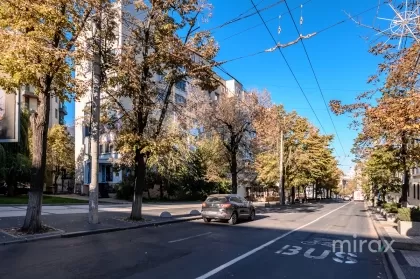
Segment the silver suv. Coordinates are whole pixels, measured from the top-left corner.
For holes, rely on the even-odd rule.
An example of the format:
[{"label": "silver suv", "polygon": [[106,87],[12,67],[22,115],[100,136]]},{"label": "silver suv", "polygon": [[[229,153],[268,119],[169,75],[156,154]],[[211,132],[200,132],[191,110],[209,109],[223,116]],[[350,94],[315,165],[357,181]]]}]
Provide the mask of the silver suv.
[{"label": "silver suv", "polygon": [[213,219],[224,220],[230,221],[228,222],[233,225],[237,223],[240,219],[255,220],[255,209],[251,202],[240,196],[235,194],[217,194],[215,195],[210,195],[202,204],[202,217],[205,222],[209,222]]}]

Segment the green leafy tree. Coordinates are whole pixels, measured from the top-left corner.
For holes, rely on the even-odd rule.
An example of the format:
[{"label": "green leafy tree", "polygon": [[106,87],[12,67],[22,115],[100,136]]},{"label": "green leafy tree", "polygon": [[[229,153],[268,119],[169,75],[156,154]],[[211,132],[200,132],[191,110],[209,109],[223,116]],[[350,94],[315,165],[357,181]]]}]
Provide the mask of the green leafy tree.
[{"label": "green leafy tree", "polygon": [[332,140],[332,136],[326,135],[320,135],[318,129],[312,126],[307,119],[300,116],[295,112],[286,113],[282,106],[267,106],[261,107],[253,126],[256,128],[256,153],[255,168],[258,176],[258,181],[266,186],[271,187],[279,183],[279,153],[280,129],[283,129],[284,139],[284,180],[285,188],[291,192],[293,197],[297,189],[303,188],[305,195],[306,193],[305,188],[310,185],[316,185],[319,189],[324,188],[329,192],[337,186],[338,182],[338,171],[337,162],[333,156],[330,146]]},{"label": "green leafy tree", "polygon": [[400,177],[398,175],[401,171],[401,167],[398,161],[397,149],[383,147],[379,146],[373,150],[367,159],[365,163],[364,172],[367,178],[367,183],[375,198],[379,192],[383,200],[388,192],[393,192],[398,191],[401,187],[402,182]]},{"label": "green leafy tree", "polygon": [[30,233],[37,233],[41,228],[41,215],[42,195],[46,165],[48,125],[52,96],[58,96],[61,101],[69,100],[69,93],[80,91],[79,85],[73,77],[74,68],[77,64],[78,57],[83,56],[84,52],[75,47],[93,12],[104,1],[90,0],[77,0],[63,1],[59,0],[41,1],[16,0],[12,1],[2,1],[0,5],[0,63],[0,86],[8,91],[17,92],[25,85],[29,85],[38,97],[38,107],[36,113],[31,115],[32,144],[32,161],[31,186],[26,216],[21,229]]},{"label": "green leafy tree", "polygon": [[74,173],[74,156],[75,152],[74,147],[74,141],[64,125],[55,125],[50,129],[48,133],[47,166],[47,170],[53,175],[53,179],[54,187],[57,187],[57,182],[58,178],[62,175],[64,170],[69,174]]}]

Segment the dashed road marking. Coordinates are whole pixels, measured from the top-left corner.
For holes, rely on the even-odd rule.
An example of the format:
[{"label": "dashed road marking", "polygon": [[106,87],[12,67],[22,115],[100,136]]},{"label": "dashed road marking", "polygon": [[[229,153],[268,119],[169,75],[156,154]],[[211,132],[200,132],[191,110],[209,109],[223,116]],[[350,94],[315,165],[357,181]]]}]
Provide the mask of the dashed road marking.
[{"label": "dashed road marking", "polygon": [[278,237],[258,247],[257,247],[242,255],[237,257],[226,263],[221,265],[218,267],[206,273],[201,276],[196,278],[197,279],[205,279],[210,277],[216,274],[230,266],[236,263],[267,247],[271,245],[277,241],[289,235],[318,221],[338,210],[352,203],[347,203],[342,206],[339,207],[308,223],[290,231],[285,233]]}]

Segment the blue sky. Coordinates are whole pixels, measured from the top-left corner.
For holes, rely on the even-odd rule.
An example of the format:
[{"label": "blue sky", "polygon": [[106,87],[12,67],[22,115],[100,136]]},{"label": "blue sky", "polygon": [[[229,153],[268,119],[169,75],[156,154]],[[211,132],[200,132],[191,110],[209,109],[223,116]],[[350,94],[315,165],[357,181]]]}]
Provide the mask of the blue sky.
[{"label": "blue sky", "polygon": [[[356,95],[373,87],[366,83],[368,76],[375,73],[379,59],[368,53],[370,43],[363,36],[375,37],[371,30],[359,26],[349,20],[305,41],[306,47],[327,102],[332,99],[339,99],[346,103],[354,101]],[[242,59],[227,63],[222,66],[248,89],[266,89],[270,91],[274,102],[283,104],[287,110],[294,110],[306,117],[316,126],[320,126],[280,54],[276,51]],[[221,61],[243,56],[273,47],[272,39],[263,25],[255,28],[229,39],[225,38],[262,22],[257,14],[248,18],[215,30],[213,33],[220,46],[220,51],[217,59]],[[318,31],[348,17],[343,13],[357,14],[379,4],[377,0],[352,1],[344,0],[312,0],[305,4],[302,9],[303,21],[300,32],[304,35]],[[301,44],[300,43],[284,49],[283,52],[323,126],[327,134],[335,134],[332,124]],[[284,2],[260,13],[265,20],[276,18],[267,23],[276,40],[285,43],[296,39],[298,35],[291,20]],[[350,116],[336,116],[331,114],[345,151],[345,156],[337,139],[332,144],[343,171],[348,172],[352,164],[350,150],[357,132],[348,127],[351,120]],[[251,0],[212,0],[213,8],[211,21],[200,26],[205,29],[217,26],[252,8]],[[375,20],[376,8],[358,17],[367,24],[380,24],[379,20]],[[254,0],[259,9],[269,6],[279,0]],[[74,115],[74,102],[68,105],[67,124],[73,123]],[[287,0],[290,9],[300,6],[308,0]],[[298,25],[301,12],[300,7],[291,13]],[[389,15],[389,7],[381,5],[379,13],[383,16]],[[282,30],[279,36],[277,32],[279,22]],[[277,19],[282,14],[281,21]]]}]

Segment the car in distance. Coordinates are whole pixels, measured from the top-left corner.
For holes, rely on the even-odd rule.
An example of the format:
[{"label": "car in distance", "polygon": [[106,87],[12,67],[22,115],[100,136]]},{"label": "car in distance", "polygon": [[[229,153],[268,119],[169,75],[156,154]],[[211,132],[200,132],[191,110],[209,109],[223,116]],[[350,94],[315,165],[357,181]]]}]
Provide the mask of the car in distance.
[{"label": "car in distance", "polygon": [[343,199],[345,201],[350,201],[351,200],[350,196],[344,196]]},{"label": "car in distance", "polygon": [[213,219],[230,221],[228,222],[234,226],[240,219],[255,220],[255,209],[251,202],[240,196],[235,194],[216,194],[214,195],[210,195],[202,204],[202,210],[201,214],[204,222],[208,223]]}]

